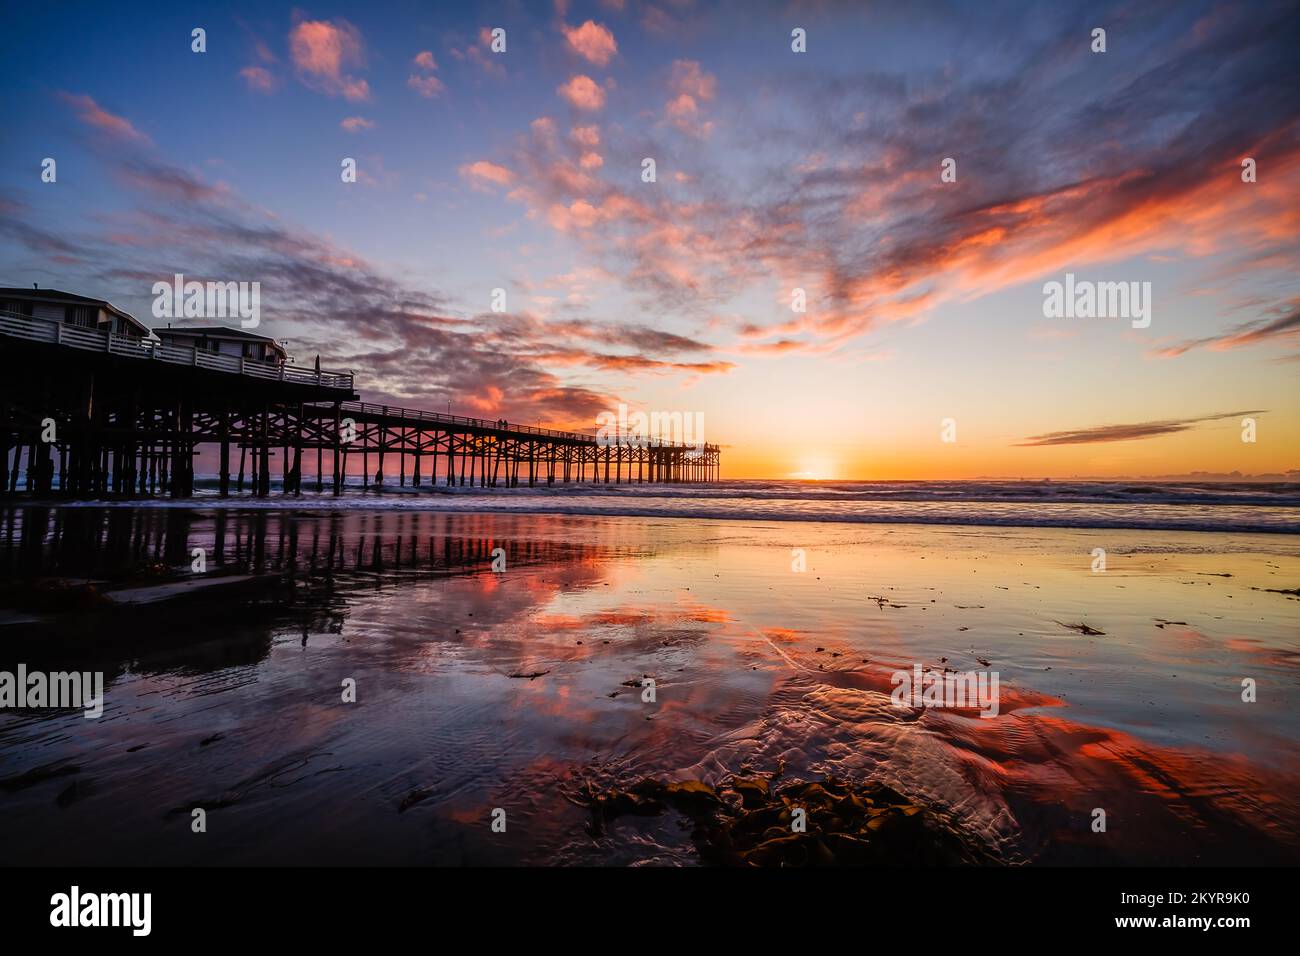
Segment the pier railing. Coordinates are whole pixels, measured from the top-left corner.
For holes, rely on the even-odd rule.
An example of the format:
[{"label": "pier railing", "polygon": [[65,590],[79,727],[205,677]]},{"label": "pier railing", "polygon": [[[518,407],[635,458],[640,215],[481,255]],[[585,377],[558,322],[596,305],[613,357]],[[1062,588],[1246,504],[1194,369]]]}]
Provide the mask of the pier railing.
[{"label": "pier railing", "polygon": [[358,401],[340,402],[341,411],[346,414],[396,418],[458,428],[468,428],[535,435],[539,437],[592,444],[599,441],[612,445],[626,445],[636,444],[659,448],[695,448],[693,444],[669,442],[655,437],[628,434],[612,435],[608,440],[600,439],[597,434],[556,430],[513,423],[503,420],[489,420]]},{"label": "pier railing", "polygon": [[353,373],[349,371],[308,370],[284,364],[215,353],[192,347],[170,345],[112,331],[71,326],[54,319],[39,318],[0,310],[0,335],[137,359],[208,369],[269,380],[353,391]]}]

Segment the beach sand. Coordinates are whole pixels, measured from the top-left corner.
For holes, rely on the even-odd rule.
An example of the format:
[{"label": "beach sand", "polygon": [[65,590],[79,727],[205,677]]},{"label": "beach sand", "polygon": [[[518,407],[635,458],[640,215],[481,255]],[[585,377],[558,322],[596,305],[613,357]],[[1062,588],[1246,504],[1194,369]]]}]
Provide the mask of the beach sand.
[{"label": "beach sand", "polygon": [[[323,513],[194,509],[29,509],[8,512],[1,547],[9,608],[0,668],[103,670],[104,716],[88,720],[78,711],[0,710],[0,838],[8,864],[693,864],[701,861],[690,816],[675,806],[594,822],[590,794],[626,790],[648,779],[722,784],[735,774],[771,779],[774,787],[832,778],[852,786],[887,785],[996,861],[1011,863],[1248,864],[1300,863],[1299,630],[1300,543],[1285,535],[375,511]],[[893,674],[915,668],[998,673],[999,712],[893,705]],[[204,548],[207,575],[257,573],[260,583],[141,606],[106,606],[105,593],[187,576],[193,548]],[[192,833],[193,808],[206,809],[207,832]],[[1255,683],[1256,701],[1242,701],[1244,679]],[[1106,571],[1094,570],[1096,548],[1106,549]],[[504,810],[505,832],[493,831],[494,810]],[[342,701],[347,680],[355,681],[355,703]]]}]

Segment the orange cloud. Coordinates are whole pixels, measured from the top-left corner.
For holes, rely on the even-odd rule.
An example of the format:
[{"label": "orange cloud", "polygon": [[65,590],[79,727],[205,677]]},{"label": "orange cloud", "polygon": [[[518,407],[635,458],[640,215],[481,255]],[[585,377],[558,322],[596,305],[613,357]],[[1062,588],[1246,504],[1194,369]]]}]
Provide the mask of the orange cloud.
[{"label": "orange cloud", "polygon": [[574,76],[566,83],[557,88],[557,92],[575,108],[588,111],[600,110],[604,105],[606,100],[605,91],[591,78],[581,74]]},{"label": "orange cloud", "polygon": [[590,20],[577,27],[563,27],[563,32],[570,50],[598,66],[604,67],[616,53],[618,49],[616,41],[611,31],[605,27]]}]

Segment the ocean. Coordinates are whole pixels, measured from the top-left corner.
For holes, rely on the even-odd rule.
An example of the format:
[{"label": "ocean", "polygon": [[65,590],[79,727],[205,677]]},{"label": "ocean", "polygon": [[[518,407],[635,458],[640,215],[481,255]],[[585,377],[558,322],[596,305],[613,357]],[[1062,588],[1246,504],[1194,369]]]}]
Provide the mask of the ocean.
[{"label": "ocean", "polygon": [[[350,476],[344,497],[312,492],[308,478],[302,498],[281,498],[277,481],[269,499],[216,498],[217,477],[210,475],[196,478],[197,498],[205,505],[242,508],[403,509],[474,513],[535,513],[830,522],[1223,531],[1300,534],[1300,483],[1149,483],[1130,481],[961,481],[891,482],[727,480],[712,484],[666,485],[634,484],[560,485],[536,488],[402,487],[390,480],[380,489],[363,489],[359,477]],[[160,499],[149,506],[193,507],[195,502]]]}]

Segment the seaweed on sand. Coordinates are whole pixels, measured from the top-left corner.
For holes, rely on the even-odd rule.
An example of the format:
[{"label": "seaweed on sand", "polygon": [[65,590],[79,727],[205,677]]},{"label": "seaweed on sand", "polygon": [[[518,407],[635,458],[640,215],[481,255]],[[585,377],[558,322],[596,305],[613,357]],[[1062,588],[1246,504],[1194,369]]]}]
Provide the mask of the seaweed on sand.
[{"label": "seaweed on sand", "polygon": [[[717,865],[776,866],[836,865],[943,865],[994,863],[996,858],[961,831],[945,814],[917,805],[882,783],[853,785],[828,777],[819,782],[790,783],[776,788],[765,776],[732,777],[716,788],[700,781],[668,782],[646,778],[625,789],[596,790],[586,785],[575,801],[591,810],[593,834],[602,835],[608,825],[624,815],[655,816],[671,808],[693,823],[692,839],[703,863]],[[795,810],[805,812],[806,830],[794,829]]]},{"label": "seaweed on sand", "polygon": [[1086,623],[1074,623],[1074,624],[1056,621],[1057,624],[1068,629],[1077,631],[1083,635],[1092,636],[1105,636],[1105,632]]}]

